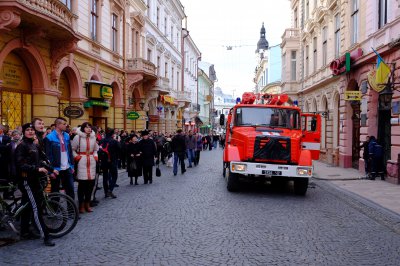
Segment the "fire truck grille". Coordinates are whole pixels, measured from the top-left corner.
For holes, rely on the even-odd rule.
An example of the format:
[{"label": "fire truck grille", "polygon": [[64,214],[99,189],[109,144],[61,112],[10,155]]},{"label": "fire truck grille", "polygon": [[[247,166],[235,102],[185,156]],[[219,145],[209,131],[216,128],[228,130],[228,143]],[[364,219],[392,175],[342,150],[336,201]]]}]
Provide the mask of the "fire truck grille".
[{"label": "fire truck grille", "polygon": [[263,160],[280,161],[285,161],[289,164],[291,157],[290,138],[286,138],[279,136],[280,137],[270,136],[257,136],[256,139],[254,149],[254,160]]}]

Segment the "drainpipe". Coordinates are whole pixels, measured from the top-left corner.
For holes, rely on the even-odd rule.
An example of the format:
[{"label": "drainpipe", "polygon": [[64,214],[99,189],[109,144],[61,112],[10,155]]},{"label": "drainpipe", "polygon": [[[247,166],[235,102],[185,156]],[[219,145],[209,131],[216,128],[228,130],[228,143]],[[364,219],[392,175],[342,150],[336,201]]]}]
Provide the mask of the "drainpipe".
[{"label": "drainpipe", "polygon": [[[201,52],[200,54],[197,58],[196,73],[196,108],[197,116],[199,116],[200,111],[198,109],[199,106],[198,101],[199,86],[198,77],[198,72],[199,67],[198,65],[200,60],[201,62]],[[199,132],[199,129],[196,130]],[[197,126],[196,127],[197,129]]]},{"label": "drainpipe", "polygon": [[[123,71],[124,69],[123,78],[123,126],[125,131],[127,127],[126,116],[126,83],[127,79],[126,62],[126,43],[125,39],[126,33],[126,13],[127,12],[123,12],[123,57]],[[126,1],[124,1],[124,11],[126,10]],[[114,115],[114,119],[115,121],[115,117]]]}]

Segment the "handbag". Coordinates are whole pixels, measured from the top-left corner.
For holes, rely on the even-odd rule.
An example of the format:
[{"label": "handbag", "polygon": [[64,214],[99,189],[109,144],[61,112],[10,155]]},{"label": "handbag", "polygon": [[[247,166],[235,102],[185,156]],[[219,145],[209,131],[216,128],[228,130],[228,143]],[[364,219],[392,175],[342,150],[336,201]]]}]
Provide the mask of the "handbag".
[{"label": "handbag", "polygon": [[137,165],[136,160],[132,160],[132,161],[129,166],[130,171],[134,171],[137,170]]},{"label": "handbag", "polygon": [[159,167],[159,164],[157,164],[156,172],[156,176],[159,177],[161,176],[161,171]]},{"label": "handbag", "polygon": [[[75,181],[78,181],[77,175],[78,171],[78,167],[79,161],[74,161],[74,168],[73,177]],[[77,151],[79,154],[80,150],[80,135],[79,137]]]}]

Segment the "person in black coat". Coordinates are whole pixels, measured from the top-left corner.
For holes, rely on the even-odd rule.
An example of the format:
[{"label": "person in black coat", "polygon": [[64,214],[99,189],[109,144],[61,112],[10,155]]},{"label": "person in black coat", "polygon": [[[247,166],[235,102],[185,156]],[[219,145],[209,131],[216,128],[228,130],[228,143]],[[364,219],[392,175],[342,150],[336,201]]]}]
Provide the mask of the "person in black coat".
[{"label": "person in black coat", "polygon": [[109,128],[106,133],[106,137],[100,142],[99,157],[101,161],[100,164],[102,169],[103,175],[103,187],[106,198],[110,197],[113,198],[117,198],[113,192],[118,176],[118,155],[120,151],[120,147],[118,142],[113,138],[114,133],[114,129]]},{"label": "person in black coat", "polygon": [[157,154],[156,146],[155,142],[151,139],[149,137],[149,133],[147,130],[143,130],[141,134],[142,135],[142,139],[139,143],[139,147],[140,155],[142,159],[143,174],[144,180],[144,184],[150,183],[151,185],[152,181],[152,177],[154,162],[154,160]]},{"label": "person in black coat", "polygon": [[43,189],[44,189],[41,185],[41,178],[47,178],[46,175],[54,173],[59,174],[53,168],[45,155],[38,146],[33,124],[28,123],[23,125],[23,140],[17,147],[15,151],[16,170],[19,178],[19,187],[22,193],[21,205],[28,203],[30,208],[22,213],[21,218],[21,238],[26,239],[32,239],[36,238],[29,229],[31,218],[31,214],[33,214],[34,220],[42,238],[44,238],[44,244],[48,246],[55,246],[54,242],[50,239],[48,230],[43,221],[43,200],[44,202]]},{"label": "person in black coat", "polygon": [[130,178],[130,185],[133,185],[133,177],[135,177],[135,185],[138,185],[138,177],[143,175],[142,174],[142,166],[139,143],[136,135],[131,135],[133,136],[128,137],[127,142],[128,140],[127,149],[127,169],[128,175]]},{"label": "person in black coat", "polygon": [[176,134],[173,138],[171,143],[171,147],[174,154],[174,158],[173,171],[174,175],[177,175],[178,167],[177,168],[178,161],[179,159],[181,166],[181,174],[183,174],[186,172],[185,167],[184,159],[186,150],[186,144],[185,137],[182,133],[182,129],[178,129]]},{"label": "person in black coat", "polygon": [[0,172],[1,174],[5,179],[8,178],[9,172],[10,155],[9,150],[10,152],[9,146],[11,143],[11,138],[6,134],[5,133],[5,127],[2,125],[0,125]]},{"label": "person in black coat", "polygon": [[368,136],[367,135],[366,140],[361,146],[360,144],[360,149],[363,148],[363,156],[365,167],[365,173],[366,177],[368,177],[370,172],[370,164],[369,153],[369,149],[370,137]]}]

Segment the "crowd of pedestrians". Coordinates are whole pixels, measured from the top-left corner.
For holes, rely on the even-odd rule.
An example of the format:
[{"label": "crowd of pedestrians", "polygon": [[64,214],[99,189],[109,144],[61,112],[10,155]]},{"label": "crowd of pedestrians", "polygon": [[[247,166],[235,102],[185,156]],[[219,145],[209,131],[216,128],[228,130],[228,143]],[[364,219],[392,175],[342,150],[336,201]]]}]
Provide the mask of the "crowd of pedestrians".
[{"label": "crowd of pedestrians", "polygon": [[[96,191],[103,189],[105,198],[117,198],[114,190],[118,185],[118,169],[126,169],[131,185],[139,185],[139,178],[143,176],[143,184],[153,184],[153,178],[154,166],[159,166],[160,162],[168,167],[172,167],[173,174],[177,175],[180,164],[181,174],[185,174],[187,168],[199,165],[201,151],[216,149],[219,141],[222,147],[225,139],[218,135],[204,135],[191,131],[185,132],[178,130],[174,133],[164,133],[145,130],[138,132],[108,128],[104,130],[96,127],[87,122],[71,129],[66,119],[59,116],[50,127],[46,128],[42,119],[36,118],[31,122],[12,130],[0,125],[0,180],[7,183],[12,182],[17,184],[22,194],[22,204],[29,203],[31,208],[21,216],[21,239],[34,239],[38,238],[37,234],[32,233],[30,226],[34,222],[46,246],[55,246],[48,233],[41,217],[43,202],[43,189],[40,182],[41,178],[48,178],[51,193],[62,190],[74,200],[76,195],[80,213],[92,213],[94,208],[99,202],[96,197]],[[6,190],[3,194],[3,198],[13,199],[14,194]],[[99,187],[99,174],[103,176],[103,188]],[[77,190],[74,189],[77,182]]]}]

